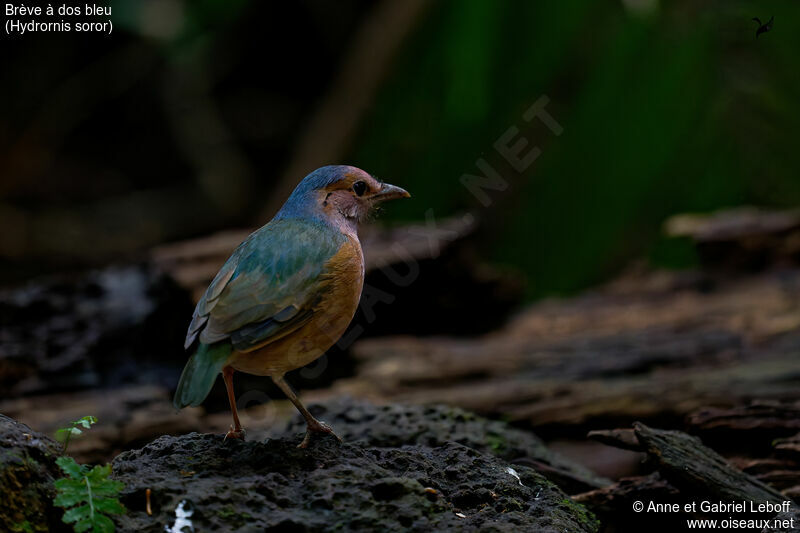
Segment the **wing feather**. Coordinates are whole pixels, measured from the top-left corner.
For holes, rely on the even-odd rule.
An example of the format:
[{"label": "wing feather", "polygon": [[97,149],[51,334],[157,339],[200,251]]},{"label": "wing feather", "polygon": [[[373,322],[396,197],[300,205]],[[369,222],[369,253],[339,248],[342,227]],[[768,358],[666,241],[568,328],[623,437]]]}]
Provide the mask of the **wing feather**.
[{"label": "wing feather", "polygon": [[337,251],[346,238],[340,232],[315,223],[296,220],[274,221],[255,232],[237,248],[214,279],[197,305],[186,338],[187,349],[197,338],[206,345],[229,339],[236,350],[247,351],[283,336],[297,329],[309,319],[312,310],[325,288],[323,267]]},{"label": "wing feather", "polygon": [[207,322],[210,312],[216,304],[219,297],[225,287],[233,275],[238,261],[234,260],[237,254],[235,253],[223,266],[212,281],[204,295],[198,303],[193,314],[192,320],[188,329],[184,347],[188,349]]}]

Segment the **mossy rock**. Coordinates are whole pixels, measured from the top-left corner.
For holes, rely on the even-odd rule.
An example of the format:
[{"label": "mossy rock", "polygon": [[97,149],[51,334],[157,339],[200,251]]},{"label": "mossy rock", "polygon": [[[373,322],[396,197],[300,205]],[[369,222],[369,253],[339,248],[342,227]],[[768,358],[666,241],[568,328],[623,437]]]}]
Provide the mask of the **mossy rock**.
[{"label": "mossy rock", "polygon": [[[429,441],[422,431],[394,442],[383,441],[379,445],[364,438],[340,443],[330,436],[318,436],[306,451],[295,448],[302,435],[291,429],[277,438],[244,442],[215,435],[190,434],[178,437],[164,436],[138,450],[125,452],[114,459],[112,476],[126,484],[121,498],[129,513],[115,518],[119,531],[161,532],[175,524],[177,516],[187,514],[195,531],[518,531],[596,533],[599,525],[590,512],[572,500],[560,489],[530,467],[513,464],[504,458],[447,439],[444,432]],[[422,428],[449,415],[437,409],[427,412],[424,408],[407,413],[408,423]],[[389,412],[377,409],[371,421],[375,427],[383,427],[396,419]],[[462,413],[453,413],[457,424],[479,420]],[[337,432],[348,435],[347,422],[335,420]],[[146,489],[150,489],[152,515],[146,514]],[[351,421],[357,430],[360,423]]]},{"label": "mossy rock", "polygon": [[48,437],[33,431],[29,427],[1,414],[0,417],[0,502],[0,531],[21,532],[45,532],[67,530],[60,520],[61,512],[51,506],[55,492],[52,482],[60,473],[54,459],[61,455],[61,446]]},{"label": "mossy rock", "polygon": [[[607,486],[613,482],[595,474],[583,466],[551,450],[532,432],[512,427],[504,422],[485,418],[459,408],[442,405],[422,405],[400,404],[375,405],[365,401],[346,397],[340,397],[319,405],[310,406],[314,415],[332,425],[340,436],[347,442],[379,447],[412,445],[439,446],[446,442],[456,442],[515,464],[522,464],[535,468],[543,465],[542,474],[571,495]],[[298,415],[282,430],[274,435],[286,435],[304,432],[304,422]]]}]

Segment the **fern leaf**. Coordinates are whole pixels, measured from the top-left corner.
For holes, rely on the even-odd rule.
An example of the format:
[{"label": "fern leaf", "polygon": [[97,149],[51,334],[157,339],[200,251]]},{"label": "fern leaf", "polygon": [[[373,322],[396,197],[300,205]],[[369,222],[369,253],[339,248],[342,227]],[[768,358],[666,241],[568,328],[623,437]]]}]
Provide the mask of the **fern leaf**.
[{"label": "fern leaf", "polygon": [[[90,530],[94,533],[113,533],[115,528],[112,520],[106,515],[121,514],[127,511],[117,498],[124,485],[120,482],[109,478],[111,471],[111,465],[97,465],[92,468],[78,464],[72,457],[62,456],[55,460],[66,477],[54,481],[56,493],[53,504],[66,509],[62,518],[63,523],[71,524],[75,533],[82,533]],[[72,423],[72,427],[60,430],[58,434],[65,437],[65,450],[70,436],[78,435],[82,432],[78,427],[88,428],[98,420],[94,417],[86,416]]]},{"label": "fern leaf", "polygon": [[55,484],[58,491],[57,496],[53,499],[53,504],[58,507],[68,508],[84,501],[86,495],[81,493],[79,488],[77,491],[74,486],[70,486],[70,489],[65,489],[65,484],[59,484],[58,481],[73,481],[71,480],[58,480]]},{"label": "fern leaf", "polygon": [[113,533],[115,529],[114,523],[107,516],[100,514],[95,514],[95,520],[93,524],[93,533]]},{"label": "fern leaf", "polygon": [[109,496],[116,497],[120,491],[124,488],[124,484],[115,480],[108,479],[93,484],[92,491],[95,496],[102,497],[107,497]]},{"label": "fern leaf", "polygon": [[81,480],[85,472],[84,468],[75,461],[72,457],[63,456],[56,459],[56,462],[63,472],[71,478],[77,480]]},{"label": "fern leaf", "polygon": [[125,514],[126,509],[118,500],[110,498],[96,498],[92,500],[96,512],[107,514]]},{"label": "fern leaf", "polygon": [[92,522],[87,519],[79,522],[74,525],[73,528],[76,533],[81,533],[87,531],[91,528],[92,528]]},{"label": "fern leaf", "polygon": [[91,508],[88,504],[84,504],[77,507],[74,507],[66,511],[63,516],[62,521],[66,523],[77,522],[85,521],[90,519],[92,512]]},{"label": "fern leaf", "polygon": [[111,472],[111,465],[97,465],[84,475],[91,481],[93,485],[99,482],[107,479]]}]

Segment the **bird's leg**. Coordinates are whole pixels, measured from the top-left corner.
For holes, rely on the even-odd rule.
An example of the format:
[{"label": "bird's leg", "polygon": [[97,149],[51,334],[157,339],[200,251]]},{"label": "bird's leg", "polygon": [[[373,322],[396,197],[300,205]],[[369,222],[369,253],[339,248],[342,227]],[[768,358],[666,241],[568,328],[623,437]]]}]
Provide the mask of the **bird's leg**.
[{"label": "bird's leg", "polygon": [[307,422],[307,431],[303,440],[298,446],[298,448],[306,448],[310,442],[312,433],[326,433],[334,435],[341,443],[342,439],[336,435],[331,427],[315,418],[306,408],[299,399],[291,387],[285,380],[282,375],[278,376],[271,376],[274,382],[285,394],[298,410]]},{"label": "bird's leg", "polygon": [[225,366],[222,372],[232,413],[234,424],[230,428],[225,437],[225,439],[232,438],[244,440],[245,438],[245,431],[241,426],[238,414],[234,392],[233,383],[233,379],[234,369],[230,366]]}]

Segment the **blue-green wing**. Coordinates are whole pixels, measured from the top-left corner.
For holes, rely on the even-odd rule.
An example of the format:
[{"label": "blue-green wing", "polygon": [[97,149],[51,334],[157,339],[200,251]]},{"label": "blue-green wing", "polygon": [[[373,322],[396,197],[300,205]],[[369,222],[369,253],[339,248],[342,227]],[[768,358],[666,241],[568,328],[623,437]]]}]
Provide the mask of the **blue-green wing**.
[{"label": "blue-green wing", "polygon": [[345,238],[340,232],[315,223],[296,220],[281,220],[271,222],[254,233],[238,247],[219,272],[197,305],[190,325],[185,344],[187,348],[198,338],[201,343],[210,344],[229,339],[235,349],[245,351],[299,328],[310,318],[314,306],[321,296],[324,264],[339,250]]}]

